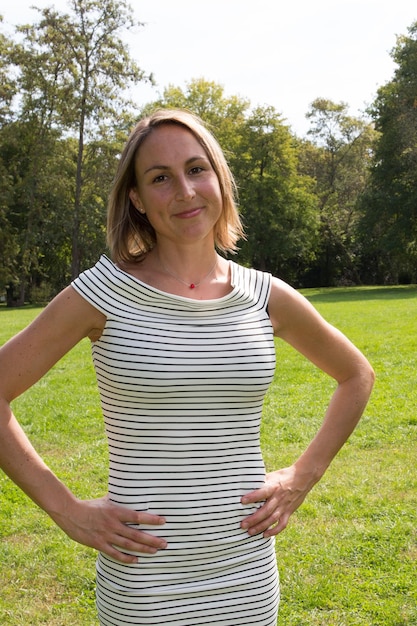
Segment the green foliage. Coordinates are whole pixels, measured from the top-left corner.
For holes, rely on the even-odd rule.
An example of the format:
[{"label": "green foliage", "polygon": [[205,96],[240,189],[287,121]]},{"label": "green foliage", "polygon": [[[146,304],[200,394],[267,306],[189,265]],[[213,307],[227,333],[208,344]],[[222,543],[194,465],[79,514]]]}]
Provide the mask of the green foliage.
[{"label": "green foliage", "polygon": [[84,145],[87,137],[97,138],[95,129],[102,119],[109,121],[117,117],[115,106],[118,102],[117,93],[126,88],[126,83],[141,81],[144,77],[144,72],[130,59],[128,51],[120,36],[120,32],[133,27],[135,23],[132,17],[131,7],[123,0],[72,0],[72,15],[61,14],[50,8],[41,11],[42,19],[36,26],[25,30],[42,50],[46,50],[48,57],[59,59],[61,64],[62,86],[66,90],[67,98],[59,98],[59,112],[60,120],[64,127],[75,131],[78,139],[71,226],[71,277],[75,278],[80,271],[83,258],[80,237],[85,217],[90,214],[88,202],[85,202],[83,195],[85,179],[89,177]]},{"label": "green foliage", "polygon": [[410,281],[417,277],[417,81],[417,21],[410,27],[408,36],[398,37],[397,44],[391,55],[397,66],[392,80],[380,89],[372,110],[376,127],[381,134],[377,147],[370,182],[362,201],[364,209],[363,230],[366,234],[367,246],[367,255],[364,259],[373,270],[368,275],[371,280],[388,283],[397,283],[403,273]]},{"label": "green foliage", "polygon": [[233,130],[236,124],[243,122],[245,114],[249,107],[249,101],[235,96],[230,97],[225,95],[223,86],[217,83],[200,78],[189,81],[186,85],[186,91],[172,85],[168,86],[163,93],[163,98],[152,104],[152,109],[157,106],[189,109],[201,117],[222,139],[227,145],[226,137],[229,135],[232,140],[235,140]]},{"label": "green foliage", "polygon": [[313,125],[307,133],[312,138],[313,144],[306,142],[301,146],[301,164],[302,170],[314,177],[316,182],[315,188],[320,208],[320,235],[317,250],[318,260],[312,277],[314,284],[328,286],[340,283],[360,283],[359,264],[361,250],[358,240],[358,226],[361,216],[358,204],[358,199],[366,188],[369,172],[370,162],[377,134],[369,123],[348,115],[348,106],[344,103],[336,103],[323,99],[318,99],[313,102],[307,115]]},{"label": "green foliage", "polygon": [[61,185],[52,189],[50,182],[56,167],[61,167],[61,177],[65,170],[59,160],[55,145],[56,133],[38,123],[34,118],[30,121],[9,123],[3,130],[0,141],[0,161],[7,173],[10,183],[5,214],[5,226],[13,235],[13,247],[7,261],[11,271],[8,278],[9,299],[13,300],[17,297],[14,287],[25,286],[42,273],[41,262],[45,221],[50,220],[50,206],[62,213],[63,194],[59,195]]},{"label": "green foliage", "polygon": [[[223,86],[203,78],[190,80],[184,89],[169,84],[159,99],[141,108],[143,114],[157,107],[185,107],[202,116],[217,137],[236,176],[248,239],[242,243],[238,261],[273,272],[299,286],[397,283],[417,280],[417,102],[417,23],[411,26],[407,35],[399,37],[392,56],[397,66],[393,79],[380,89],[370,112],[375,123],[349,115],[347,105],[317,97],[306,114],[312,125],[305,139],[296,138],[271,105],[252,109],[247,98],[226,95]],[[136,117],[124,90],[128,85],[151,79],[131,58],[123,40],[123,32],[135,26],[130,5],[124,0],[70,0],[68,12],[59,12],[53,7],[38,10],[38,23],[17,27],[14,41],[0,32],[0,295],[6,293],[9,304],[23,303],[42,293],[54,294],[82,269],[91,265],[105,248],[104,228],[107,198],[120,150]]]},{"label": "green foliage", "polygon": [[225,152],[227,157],[232,165],[236,160],[241,134],[241,129],[245,121],[249,106],[249,101],[235,96],[226,96],[222,86],[214,82],[201,79],[195,79],[188,82],[185,90],[171,85],[164,90],[163,97],[143,107],[142,114],[147,114],[158,108],[185,108],[200,116],[205,122],[216,137]]},{"label": "green foliage", "polygon": [[[417,622],[416,593],[417,538],[414,518],[417,505],[417,475],[415,466],[417,383],[415,360],[417,345],[417,287],[313,289],[303,292],[327,319],[348,335],[369,357],[378,375],[374,393],[358,428],[282,534],[277,537],[276,550],[281,579],[280,626],[414,626]],[[0,622],[6,626],[52,626],[93,625],[97,623],[94,601],[94,552],[72,542],[0,472]],[[107,454],[88,340],[82,342],[54,367],[44,379],[15,402],[15,410],[38,450],[53,469],[82,498],[101,496],[106,490]],[[286,344],[277,340],[277,371],[265,402],[262,429],[262,445],[268,470],[291,464],[305,447],[319,425],[334,383]],[[0,310],[0,344],[37,315],[38,309]]]},{"label": "green foliage", "polygon": [[[36,24],[17,27],[19,42],[12,46],[0,39],[0,50],[3,54],[5,71],[9,67],[14,68],[17,94],[14,116],[2,127],[0,135],[0,172],[7,183],[8,195],[0,209],[0,224],[4,223],[3,237],[7,237],[7,260],[1,262],[0,280],[7,286],[9,302],[23,300],[32,287],[37,288],[46,278],[52,291],[59,289],[74,275],[91,263],[105,247],[104,228],[108,190],[114,174],[120,142],[115,140],[119,128],[126,127],[126,113],[131,105],[122,94],[128,84],[149,79],[130,57],[122,38],[123,31],[137,25],[132,17],[132,8],[123,0],[71,0],[71,13],[60,13],[53,8],[37,9],[41,17]],[[114,139],[108,146],[104,145],[110,136]]]},{"label": "green foliage", "polygon": [[[0,32],[0,124],[6,123],[10,116],[11,112],[11,103],[16,92],[16,87],[10,64],[10,54],[14,47],[14,43],[7,36]],[[0,24],[2,23],[3,19],[0,14]]]},{"label": "green foliage", "polygon": [[296,282],[301,269],[305,270],[313,259],[318,227],[318,216],[316,199],[312,192],[312,179],[299,174],[297,168],[297,153],[292,136],[280,117],[272,107],[256,108],[248,117],[243,127],[234,166],[240,190],[240,202],[244,221],[248,234],[248,240],[242,244],[241,259],[245,260],[248,264],[263,270],[267,269],[289,281]]}]

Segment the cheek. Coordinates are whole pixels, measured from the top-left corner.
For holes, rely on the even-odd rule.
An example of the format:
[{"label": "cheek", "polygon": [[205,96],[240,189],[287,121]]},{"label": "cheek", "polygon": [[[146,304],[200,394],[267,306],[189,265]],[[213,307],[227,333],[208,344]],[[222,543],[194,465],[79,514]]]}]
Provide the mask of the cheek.
[{"label": "cheek", "polygon": [[224,204],[222,195],[219,187],[216,191],[216,202],[218,207],[218,211],[220,215],[223,211]]},{"label": "cheek", "polygon": [[205,192],[207,196],[212,198],[212,200],[216,200],[217,204],[223,205],[223,201],[220,186],[217,180],[217,179],[214,181],[212,181],[206,185]]},{"label": "cheek", "polygon": [[167,204],[167,193],[159,189],[156,191],[152,190],[148,190],[142,194],[142,201],[143,205],[146,209],[146,212],[149,213],[162,211]]}]

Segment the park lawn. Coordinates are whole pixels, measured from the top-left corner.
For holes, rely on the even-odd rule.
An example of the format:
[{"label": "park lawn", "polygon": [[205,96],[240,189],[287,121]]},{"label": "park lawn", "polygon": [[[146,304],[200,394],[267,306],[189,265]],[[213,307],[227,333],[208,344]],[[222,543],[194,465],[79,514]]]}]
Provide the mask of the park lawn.
[{"label": "park lawn", "polygon": [[[417,626],[417,535],[416,526],[417,494],[417,365],[417,288],[408,287],[307,290],[303,292],[329,321],[342,330],[365,352],[376,370],[377,380],[372,398],[356,431],[277,540],[276,549],[281,579],[281,599],[279,626]],[[0,624],[15,626],[92,626],[97,624],[94,603],[94,552],[72,542],[0,472]],[[107,453],[88,341],[83,341],[31,390],[13,404],[32,441],[48,463],[79,497],[89,498],[102,495],[106,488]],[[261,441],[268,470],[290,464],[302,451],[319,425],[334,383],[281,341],[277,341],[277,366],[275,378],[265,402]],[[0,344],[35,317],[37,309],[9,310],[0,307]]]}]

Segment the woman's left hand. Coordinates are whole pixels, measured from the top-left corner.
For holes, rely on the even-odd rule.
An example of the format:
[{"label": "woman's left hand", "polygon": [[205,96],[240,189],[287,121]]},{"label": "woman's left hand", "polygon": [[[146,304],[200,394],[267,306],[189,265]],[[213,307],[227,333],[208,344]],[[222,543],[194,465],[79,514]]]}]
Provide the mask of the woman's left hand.
[{"label": "woman's left hand", "polygon": [[286,528],[290,516],[302,503],[316,481],[310,476],[304,474],[300,476],[293,465],[289,467],[266,474],[264,486],[243,496],[241,501],[243,505],[260,502],[264,502],[260,508],[242,521],[241,526],[250,535],[263,534],[265,538],[276,535]]}]

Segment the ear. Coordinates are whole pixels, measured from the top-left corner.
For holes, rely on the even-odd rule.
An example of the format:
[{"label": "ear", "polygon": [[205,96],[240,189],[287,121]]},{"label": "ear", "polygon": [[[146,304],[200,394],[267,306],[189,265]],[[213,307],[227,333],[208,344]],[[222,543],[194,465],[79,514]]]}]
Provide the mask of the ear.
[{"label": "ear", "polygon": [[145,211],[142,206],[136,189],[132,188],[129,192],[129,197],[132,203],[135,207],[141,213],[145,213]]}]

